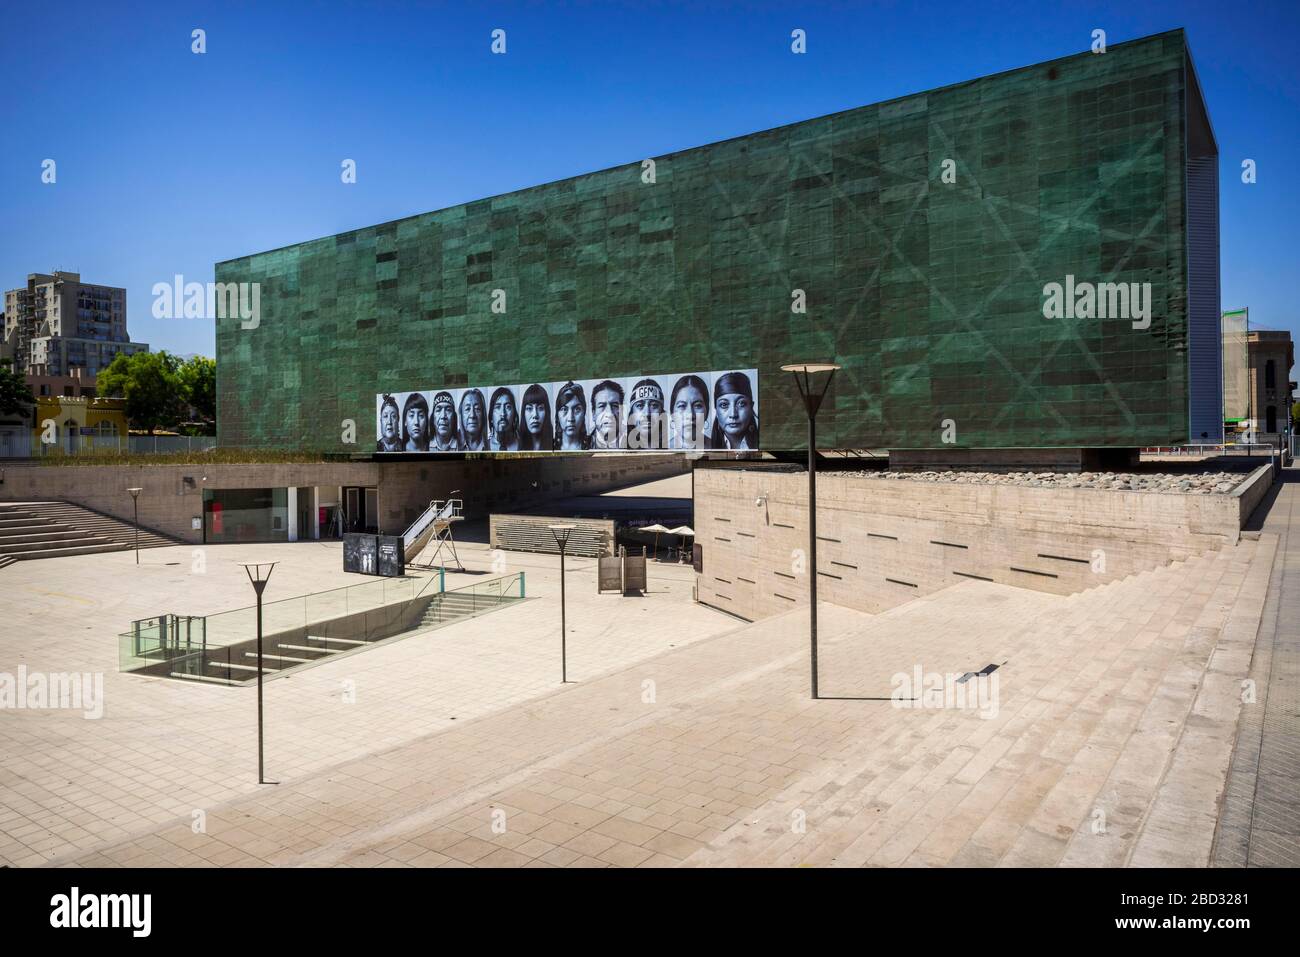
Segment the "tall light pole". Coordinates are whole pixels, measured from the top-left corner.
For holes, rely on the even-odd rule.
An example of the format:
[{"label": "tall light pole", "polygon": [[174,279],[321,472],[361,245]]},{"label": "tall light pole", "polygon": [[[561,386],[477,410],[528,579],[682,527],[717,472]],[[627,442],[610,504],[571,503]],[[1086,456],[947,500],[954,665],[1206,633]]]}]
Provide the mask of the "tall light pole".
[{"label": "tall light pole", "polygon": [[139,486],[126,490],[131,494],[133,501],[134,525],[134,537],[135,563],[139,565],[138,534],[139,529],[138,522],[138,498],[142,490]]},{"label": "tall light pole", "polygon": [[245,570],[255,590],[257,599],[256,630],[257,703],[258,725],[258,784],[266,784],[264,777],[263,690],[263,654],[262,611],[263,593],[276,562],[267,563],[239,563]]},{"label": "tall light pole", "polygon": [[562,676],[562,683],[567,683],[567,646],[565,579],[565,557],[567,542],[570,534],[576,526],[571,524],[557,524],[548,526],[552,533],[559,548],[561,573],[561,626]]},{"label": "tall light pole", "polygon": [[[843,367],[834,363],[795,363],[781,366],[782,371],[792,372],[804,404],[808,419],[808,478],[809,500],[809,566],[811,681],[811,698],[818,699],[817,618],[817,579],[816,488],[816,416],[836,371]],[[813,377],[822,374],[827,374],[824,384],[820,391],[814,391],[812,384]]]}]

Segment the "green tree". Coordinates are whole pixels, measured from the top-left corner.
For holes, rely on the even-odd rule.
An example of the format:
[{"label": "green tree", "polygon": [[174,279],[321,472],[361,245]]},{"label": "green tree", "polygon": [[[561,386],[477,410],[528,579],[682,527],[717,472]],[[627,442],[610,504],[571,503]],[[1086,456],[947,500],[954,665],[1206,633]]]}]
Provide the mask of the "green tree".
[{"label": "green tree", "polygon": [[1293,404],[1291,412],[1293,427],[1293,432],[1300,432],[1300,401]]},{"label": "green tree", "polygon": [[26,415],[35,403],[35,399],[23,375],[12,370],[10,360],[4,358],[0,363],[0,415],[11,415],[19,413]]},{"label": "green tree", "polygon": [[151,435],[160,427],[171,426],[183,419],[185,410],[184,387],[178,374],[182,364],[178,358],[164,351],[136,353],[129,355],[119,353],[108,367],[99,373],[96,379],[97,394],[105,396],[126,398],[127,414],[133,428],[147,429]]},{"label": "green tree", "polygon": [[216,399],[216,365],[213,359],[200,356],[194,356],[184,363],[179,370],[183,398],[201,419],[210,423],[215,421]]}]

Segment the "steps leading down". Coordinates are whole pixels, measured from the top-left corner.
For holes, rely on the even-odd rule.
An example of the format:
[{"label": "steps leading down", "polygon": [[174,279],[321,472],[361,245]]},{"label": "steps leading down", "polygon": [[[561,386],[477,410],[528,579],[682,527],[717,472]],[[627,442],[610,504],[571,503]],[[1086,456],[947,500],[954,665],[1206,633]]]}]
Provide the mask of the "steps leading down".
[{"label": "steps leading down", "polygon": [[[135,529],[132,524],[71,503],[55,501],[0,504],[0,566],[18,561],[130,549],[135,545]],[[178,544],[178,541],[141,528],[139,535],[139,547],[148,548]]]},{"label": "steps leading down", "polygon": [[[928,671],[951,672],[1000,664],[996,716],[982,720],[974,710],[882,710],[855,720],[854,746],[764,800],[759,819],[726,829],[690,858],[693,864],[794,865],[1206,866],[1241,702],[1240,682],[1247,672],[1274,543],[1244,541],[1238,546],[1146,572],[1028,610],[1021,601],[1008,609],[1026,617],[987,613],[994,587],[951,589],[877,617],[868,628],[836,639],[823,659],[877,678],[911,660]],[[805,808],[806,832],[792,833],[790,815]]]},{"label": "steps leading down", "polygon": [[[1244,542],[1064,598],[982,581],[964,583],[873,617],[825,605],[819,669],[823,701],[809,700],[806,610],[800,609],[667,654],[636,670],[550,697],[528,733],[553,742],[513,773],[510,788],[480,790],[475,800],[510,805],[520,792],[546,794],[556,787],[614,799],[632,823],[597,823],[547,860],[602,863],[600,847],[641,836],[655,863],[699,866],[1058,865],[1173,863],[1205,866],[1240,704],[1238,693],[1260,611],[1274,543]],[[993,708],[899,708],[889,700],[898,674],[967,675],[995,663],[998,682]],[[644,675],[654,675],[663,709],[614,722],[609,715]],[[441,820],[413,813],[410,838],[452,841],[466,811],[452,807]],[[584,820],[556,809],[557,834],[583,830]],[[453,738],[439,736],[444,756],[457,749]],[[495,731],[495,719],[478,728],[479,735]],[[388,827],[384,841],[403,835]],[[363,841],[347,853],[366,853]]]}]

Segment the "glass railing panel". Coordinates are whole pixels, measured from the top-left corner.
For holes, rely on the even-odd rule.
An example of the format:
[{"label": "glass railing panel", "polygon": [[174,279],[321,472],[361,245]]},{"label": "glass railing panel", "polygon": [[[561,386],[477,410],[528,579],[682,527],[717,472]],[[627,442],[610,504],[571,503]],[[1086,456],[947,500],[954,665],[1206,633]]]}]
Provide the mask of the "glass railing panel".
[{"label": "glass railing panel", "polygon": [[[397,627],[419,632],[490,611],[509,599],[523,597],[523,574],[519,573],[440,592],[438,575],[381,580],[263,604],[263,666],[267,675],[320,660],[342,649],[340,643],[329,644],[312,635],[310,625],[317,622],[334,637],[365,641],[380,640],[402,634]],[[149,670],[150,674],[170,675],[198,681],[244,681],[256,679],[256,605],[204,617],[168,615],[133,622],[131,630],[119,635],[119,668],[124,671]],[[342,624],[342,631],[338,619],[382,607],[390,614]],[[405,615],[408,606],[417,600],[424,616],[413,624]]]}]

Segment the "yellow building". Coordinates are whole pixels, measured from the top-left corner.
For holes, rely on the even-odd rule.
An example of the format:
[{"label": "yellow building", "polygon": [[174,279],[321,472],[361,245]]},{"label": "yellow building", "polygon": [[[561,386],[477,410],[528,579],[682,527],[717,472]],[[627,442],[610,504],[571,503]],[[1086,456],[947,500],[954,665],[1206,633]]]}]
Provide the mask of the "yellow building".
[{"label": "yellow building", "polygon": [[42,448],[48,453],[57,450],[69,454],[92,449],[126,449],[128,444],[128,422],[125,400],[121,398],[38,396],[36,400],[35,421],[32,434],[33,449]]}]

